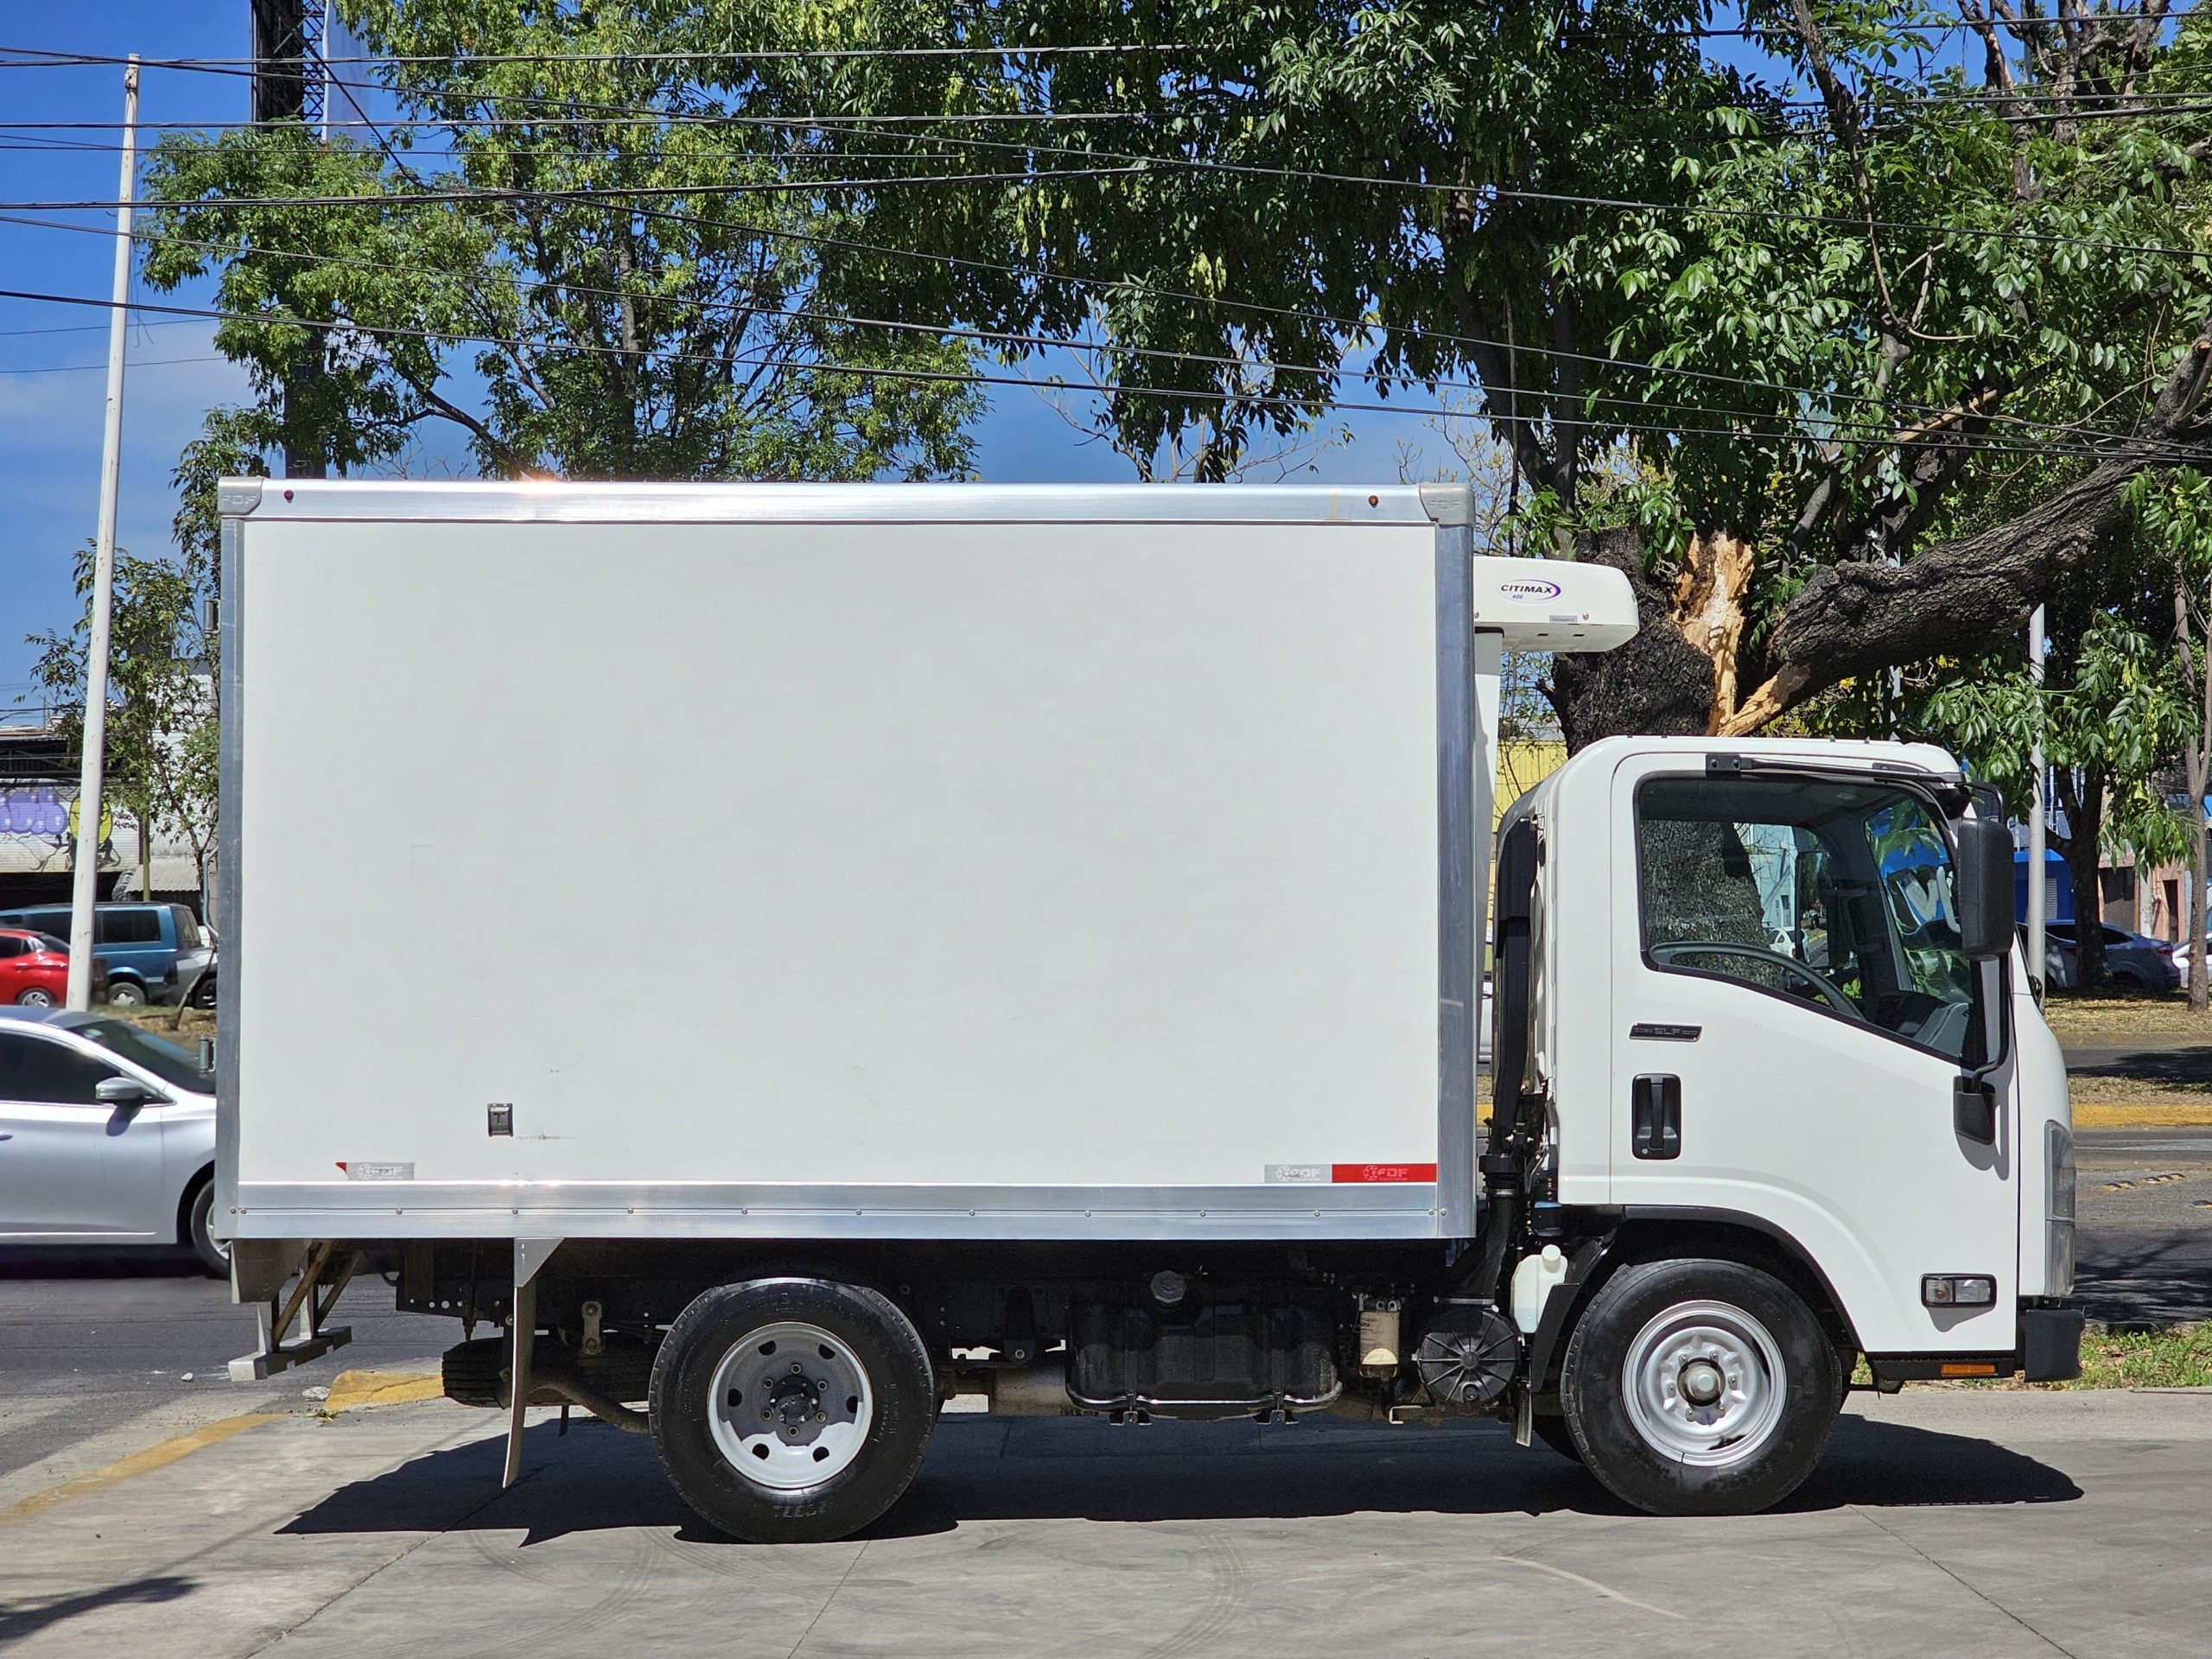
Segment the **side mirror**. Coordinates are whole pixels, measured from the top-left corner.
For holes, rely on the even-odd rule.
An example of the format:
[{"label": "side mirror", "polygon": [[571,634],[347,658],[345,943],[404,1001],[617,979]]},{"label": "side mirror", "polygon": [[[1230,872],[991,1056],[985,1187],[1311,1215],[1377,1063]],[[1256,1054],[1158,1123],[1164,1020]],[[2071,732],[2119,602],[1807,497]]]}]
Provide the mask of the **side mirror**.
[{"label": "side mirror", "polygon": [[[2015,937],[2014,850],[2010,830],[2002,820],[1993,816],[1952,821],[1951,828],[1955,848],[1955,906],[1964,955],[1975,961],[1999,958],[2008,954]],[[2031,964],[2031,972],[2042,964]]]},{"label": "side mirror", "polygon": [[96,1085],[95,1096],[99,1103],[121,1109],[133,1109],[143,1106],[157,1097],[153,1091],[142,1083],[129,1077],[115,1077],[103,1080]]},{"label": "side mirror", "polygon": [[1954,1105],[1954,1128],[1960,1137],[1984,1145],[1993,1145],[1997,1137],[1997,1103],[1994,1085],[1979,1074],[1961,1075],[1955,1082]]}]

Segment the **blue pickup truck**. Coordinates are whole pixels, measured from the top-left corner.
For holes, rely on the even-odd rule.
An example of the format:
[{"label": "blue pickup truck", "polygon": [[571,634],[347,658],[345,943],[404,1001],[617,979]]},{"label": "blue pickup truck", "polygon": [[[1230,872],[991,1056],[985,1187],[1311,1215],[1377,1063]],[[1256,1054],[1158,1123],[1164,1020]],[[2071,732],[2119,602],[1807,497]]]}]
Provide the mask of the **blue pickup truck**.
[{"label": "blue pickup truck", "polygon": [[[155,903],[113,903],[97,906],[94,913],[94,940],[98,958],[108,973],[107,1000],[111,1005],[173,1001],[183,995],[212,954],[210,941],[190,909],[181,905]],[[65,905],[38,906],[0,912],[0,927],[29,929],[70,939],[71,910]]]}]

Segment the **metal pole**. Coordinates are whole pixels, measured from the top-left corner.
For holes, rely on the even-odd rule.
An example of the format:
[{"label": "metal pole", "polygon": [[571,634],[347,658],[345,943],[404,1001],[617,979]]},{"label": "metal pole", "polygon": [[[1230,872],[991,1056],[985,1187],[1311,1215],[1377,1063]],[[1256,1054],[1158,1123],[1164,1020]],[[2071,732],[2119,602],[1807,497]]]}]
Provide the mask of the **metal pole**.
[{"label": "metal pole", "polygon": [[[2046,818],[2047,780],[2044,754],[2041,736],[2042,707],[2039,698],[2034,703],[2035,735],[2030,755],[2034,800],[2028,823],[2026,928],[2028,972],[2040,979],[2045,976],[2046,886]],[[2038,606],[2032,612],[2029,624],[2028,671],[2031,685],[2039,689],[2044,683],[2046,641],[2044,607]]]},{"label": "metal pole", "polygon": [[94,963],[94,918],[102,811],[104,753],[129,291],[131,269],[138,59],[130,55],[124,76],[125,99],[107,369],[103,454],[82,736],[82,766],[73,875],[67,1007],[80,1011],[89,1007]]}]

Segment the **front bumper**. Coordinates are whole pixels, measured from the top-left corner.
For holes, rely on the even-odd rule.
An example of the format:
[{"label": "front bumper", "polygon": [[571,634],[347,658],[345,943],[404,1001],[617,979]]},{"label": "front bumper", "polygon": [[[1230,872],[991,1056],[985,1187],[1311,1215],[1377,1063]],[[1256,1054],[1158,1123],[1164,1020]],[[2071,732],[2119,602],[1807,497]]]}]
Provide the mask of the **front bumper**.
[{"label": "front bumper", "polygon": [[2019,1348],[2012,1354],[1971,1353],[1868,1356],[1877,1390],[1891,1393],[1907,1381],[1990,1379],[2020,1375],[2028,1382],[2069,1382],[2081,1376],[2080,1348],[2084,1325],[2084,1314],[2075,1307],[2027,1304],[2018,1309]]}]

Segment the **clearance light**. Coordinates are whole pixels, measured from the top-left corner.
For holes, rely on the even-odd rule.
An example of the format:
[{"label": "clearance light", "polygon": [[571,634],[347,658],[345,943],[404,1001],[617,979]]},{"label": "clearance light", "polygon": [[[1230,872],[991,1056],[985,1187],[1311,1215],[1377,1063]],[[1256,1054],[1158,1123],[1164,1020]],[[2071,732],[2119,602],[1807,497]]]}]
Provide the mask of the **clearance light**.
[{"label": "clearance light", "polygon": [[1926,1306],[1991,1306],[1995,1302],[1995,1283],[1993,1277],[1983,1275],[1926,1275],[1922,1279],[1921,1299]]},{"label": "clearance light", "polygon": [[1997,1366],[1993,1363],[1957,1363],[1942,1364],[1939,1369],[1942,1377],[1994,1376],[1997,1373]]}]

